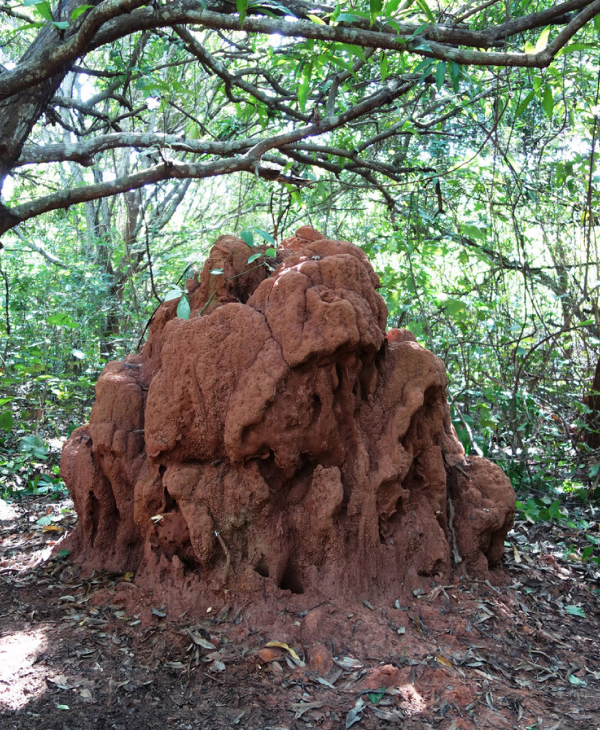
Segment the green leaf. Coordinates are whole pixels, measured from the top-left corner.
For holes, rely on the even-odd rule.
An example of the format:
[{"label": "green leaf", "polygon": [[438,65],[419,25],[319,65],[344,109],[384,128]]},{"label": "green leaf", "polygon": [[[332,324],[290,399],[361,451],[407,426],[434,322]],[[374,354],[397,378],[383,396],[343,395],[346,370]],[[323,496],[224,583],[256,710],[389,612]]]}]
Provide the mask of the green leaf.
[{"label": "green leaf", "polygon": [[366,61],[366,59],[363,48],[359,46],[352,44],[345,43],[341,43],[338,47],[346,51],[350,54],[358,57],[362,60]]},{"label": "green leaf", "polygon": [[267,232],[263,230],[258,228],[254,228],[253,230],[261,237],[266,241],[271,244],[276,245],[276,242],[274,238]]},{"label": "green leaf", "polygon": [[35,9],[38,14],[45,20],[49,22],[53,22],[53,18],[50,3],[46,0],[42,0],[39,2],[35,3]]},{"label": "green leaf", "polygon": [[573,605],[569,605],[565,607],[565,611],[570,615],[577,616],[583,618],[587,618],[584,609],[579,606]]},{"label": "green leaf", "polygon": [[468,223],[466,223],[460,226],[461,232],[465,235],[472,238],[483,241],[486,239],[487,229],[483,228],[483,229],[478,226]]},{"label": "green leaf", "polygon": [[384,15],[388,16],[395,12],[398,8],[402,0],[388,0],[385,6],[384,11]]},{"label": "green leaf", "polygon": [[414,51],[432,52],[432,48],[430,43],[426,40],[422,39],[418,39],[411,44],[410,49]]},{"label": "green leaf", "polygon": [[276,258],[277,254],[276,250],[272,248],[270,248],[265,251],[265,256],[272,258]]},{"label": "green leaf", "polygon": [[573,674],[569,675],[569,682],[574,685],[577,686],[587,686],[587,682],[586,681],[579,678]]},{"label": "green leaf", "polygon": [[73,356],[77,359],[82,360],[86,358],[86,353],[78,349],[72,349],[71,352]]},{"label": "green leaf", "polygon": [[539,37],[534,48],[534,53],[539,53],[543,51],[547,47],[548,41],[549,36],[551,28],[547,26],[542,32]]},{"label": "green leaf", "polygon": [[176,286],[174,288],[169,291],[166,295],[164,299],[164,302],[170,301],[179,297],[182,296],[183,293],[180,287]]},{"label": "green leaf", "polygon": [[453,89],[457,94],[459,90],[459,82],[461,73],[461,69],[459,65],[452,61],[449,66],[449,70],[453,85]]},{"label": "green leaf", "polygon": [[[590,50],[596,47],[595,44],[582,43],[580,42],[576,42],[564,47],[556,54],[559,56],[579,51]],[[599,17],[600,16],[595,16],[594,20]]]},{"label": "green leaf", "polygon": [[72,11],[71,16],[72,20],[75,20],[87,10],[93,7],[95,6],[93,6],[88,4],[84,4],[76,8]]},{"label": "green leaf", "polygon": [[420,81],[429,76],[432,70],[434,64],[434,60],[427,58],[419,62],[413,71],[416,75],[417,73],[421,74]]},{"label": "green leaf", "polygon": [[50,315],[45,319],[48,324],[77,329],[79,325],[66,313],[60,313],[58,314]]},{"label": "green leaf", "polygon": [[20,451],[36,458],[41,459],[45,459],[49,450],[38,436],[31,434],[22,437],[19,447]]},{"label": "green leaf", "polygon": [[381,11],[383,6],[382,0],[369,0],[370,4],[370,8],[371,24],[373,24]]},{"label": "green leaf", "polygon": [[442,87],[444,83],[446,73],[447,65],[445,62],[438,62],[436,69],[435,77],[437,90],[439,91]]},{"label": "green leaf", "polygon": [[311,14],[307,14],[307,17],[313,22],[320,25],[326,25],[325,21],[321,18],[315,15]]},{"label": "green leaf", "polygon": [[6,410],[0,413],[0,429],[9,432],[12,430],[13,424],[13,415],[11,410]]},{"label": "green leaf", "polygon": [[45,24],[40,22],[31,22],[33,23],[28,23],[21,26],[15,29],[15,33],[25,30],[28,30],[32,28],[40,28],[45,27]]},{"label": "green leaf", "polygon": [[381,691],[368,693],[369,700],[374,704],[378,704],[381,700],[385,695],[385,691]]},{"label": "green leaf", "polygon": [[69,26],[69,22],[67,21],[52,21],[52,25],[62,30],[66,30]]},{"label": "green leaf", "polygon": [[546,115],[550,119],[552,119],[554,107],[554,103],[552,91],[550,87],[546,86],[543,93],[542,100],[542,106]]},{"label": "green leaf", "polygon": [[591,545],[583,549],[582,553],[582,557],[585,561],[586,560],[591,556],[594,551],[594,546]]},{"label": "green leaf", "polygon": [[427,4],[426,0],[417,0],[417,4],[419,7],[425,14],[430,23],[434,23],[435,19],[432,12]]},{"label": "green leaf", "polygon": [[221,275],[224,273],[224,269],[222,268],[218,268],[214,269],[211,269],[209,273],[213,275]]},{"label": "green leaf", "polygon": [[43,526],[51,524],[52,520],[51,516],[47,515],[46,515],[36,520],[36,524],[39,525]]},{"label": "green leaf", "polygon": [[240,233],[241,238],[249,247],[253,247],[254,245],[254,241],[253,234],[251,230],[245,230]]},{"label": "green leaf", "polygon": [[177,307],[176,313],[178,317],[185,320],[189,319],[191,311],[189,301],[187,295],[183,295],[180,300]]},{"label": "green leaf", "polygon": [[247,261],[248,264],[252,263],[264,255],[261,253],[257,253],[250,256]]},{"label": "green leaf", "polygon": [[536,94],[532,90],[519,104],[515,113],[515,120],[525,111]]},{"label": "green leaf", "polygon": [[248,0],[236,0],[236,6],[237,10],[240,15],[240,26],[244,25],[243,24],[245,19],[248,6]]},{"label": "green leaf", "polygon": [[381,79],[383,83],[385,81],[388,75],[388,58],[386,53],[382,51],[381,56],[380,65],[380,69]]},{"label": "green leaf", "polygon": [[443,302],[443,305],[448,313],[453,316],[466,309],[467,305],[463,301],[454,299],[448,299]]},{"label": "green leaf", "polygon": [[300,107],[303,111],[305,109],[306,101],[307,101],[310,87],[310,76],[305,76],[302,81],[298,88],[298,99]]},{"label": "green leaf", "polygon": [[600,17],[599,15],[595,15],[593,19],[595,29],[600,35]]},{"label": "green leaf", "polygon": [[335,19],[339,22],[347,22],[352,23],[357,21],[358,17],[357,16],[350,13],[344,12],[343,12]]}]

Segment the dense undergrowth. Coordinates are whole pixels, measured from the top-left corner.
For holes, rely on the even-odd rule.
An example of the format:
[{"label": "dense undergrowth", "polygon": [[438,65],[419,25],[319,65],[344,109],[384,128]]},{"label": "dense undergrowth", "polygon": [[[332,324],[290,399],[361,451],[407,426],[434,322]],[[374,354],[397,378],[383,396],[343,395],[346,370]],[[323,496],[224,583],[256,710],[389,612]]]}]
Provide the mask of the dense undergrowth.
[{"label": "dense undergrowth", "polygon": [[[589,543],[575,550],[580,560],[600,562],[600,539],[594,537],[595,514],[600,494],[598,453],[587,445],[591,424],[589,398],[598,345],[594,320],[565,324],[565,301],[549,288],[535,285],[531,272],[498,267],[449,237],[433,235],[437,222],[420,218],[411,236],[422,236],[418,246],[389,223],[372,224],[367,205],[352,225],[325,216],[319,207],[305,207],[285,232],[307,219],[330,235],[361,243],[382,277],[382,291],[390,310],[389,325],[413,329],[420,342],[443,358],[449,374],[452,420],[467,453],[481,453],[499,463],[510,477],[517,492],[520,517],[530,522],[552,521],[585,531]],[[94,384],[106,360],[120,358],[138,347],[156,304],[155,293],[164,299],[183,286],[182,277],[195,275],[215,234],[198,233],[201,246],[173,236],[168,245],[157,235],[151,277],[147,266],[131,277],[117,294],[104,265],[68,255],[67,246],[56,252],[64,256],[61,267],[37,260],[27,249],[12,248],[3,272],[9,295],[0,330],[2,383],[0,402],[0,498],[17,501],[28,495],[65,496],[58,468],[61,445],[74,428],[87,420],[94,395]],[[269,235],[256,226],[245,230],[244,237],[254,243]],[[481,240],[490,234],[484,226],[470,232]],[[259,214],[249,221],[267,227]]]}]

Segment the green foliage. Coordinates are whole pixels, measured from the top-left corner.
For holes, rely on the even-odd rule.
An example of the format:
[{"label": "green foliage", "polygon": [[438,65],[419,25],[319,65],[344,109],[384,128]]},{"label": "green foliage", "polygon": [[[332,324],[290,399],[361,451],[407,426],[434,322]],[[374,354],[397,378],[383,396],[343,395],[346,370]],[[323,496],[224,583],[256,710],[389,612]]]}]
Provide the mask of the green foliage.
[{"label": "green foliage", "polygon": [[191,311],[189,301],[187,295],[183,295],[180,299],[177,308],[176,312],[178,317],[185,320],[189,319]]},{"label": "green foliage", "polygon": [[553,500],[547,497],[530,498],[524,503],[518,500],[516,504],[517,510],[525,517],[532,522],[549,521],[557,521],[566,516],[564,508],[561,508],[559,500]]},{"label": "green foliage", "polygon": [[[233,85],[190,59],[183,41],[174,33],[153,33],[141,39],[123,38],[88,55],[88,66],[109,73],[87,81],[86,96],[106,94],[99,112],[86,124],[91,136],[104,134],[101,119],[110,119],[126,132],[148,131],[225,145],[288,133],[294,124],[311,125],[324,116],[334,79],[338,85],[335,114],[351,113],[372,92],[403,76],[410,80],[408,92],[352,123],[263,155],[273,174],[267,181],[255,173],[190,183],[177,180],[50,214],[8,236],[0,260],[10,291],[8,332],[4,299],[0,306],[0,470],[12,495],[40,489],[61,490],[54,471],[59,445],[46,449],[88,418],[95,382],[105,362],[135,351],[159,300],[178,299],[177,316],[186,320],[191,312],[183,279],[192,265],[201,271],[210,245],[220,234],[238,231],[249,247],[248,265],[275,267],[277,242],[308,221],[327,235],[360,243],[380,275],[391,326],[406,327],[443,359],[449,375],[452,422],[467,454],[482,453],[502,465],[518,491],[520,515],[530,521],[569,522],[566,498],[598,499],[599,454],[584,438],[599,430],[585,401],[600,352],[598,217],[600,172],[590,150],[598,138],[596,93],[600,20],[596,18],[562,52],[558,63],[544,70],[478,68],[391,50],[369,54],[355,44],[249,35],[236,30],[228,42],[207,31],[202,37],[203,48],[235,78],[257,86]],[[94,156],[91,170],[68,163],[34,177],[18,172],[4,194],[8,203],[35,198],[35,191],[113,179],[137,157],[153,165],[168,159],[173,150],[157,148],[116,150]],[[427,48],[426,30],[438,20],[436,6],[425,1],[363,0],[350,6],[339,3],[331,15],[316,11],[309,19],[314,24],[415,25],[413,41]],[[524,32],[519,49],[537,53],[555,38],[556,28]],[[494,4],[467,21],[473,31],[504,20],[504,7]],[[40,23],[32,23],[6,45],[15,62],[25,51]],[[43,144],[59,144],[70,131],[45,122],[34,129]],[[27,1],[28,12],[43,24],[54,22],[48,3]],[[235,0],[240,24],[257,3]],[[278,17],[287,11],[284,2],[260,3]],[[590,539],[582,559],[596,560],[600,547]],[[112,86],[119,80],[125,86],[126,112]],[[186,161],[206,162],[210,155],[185,150]],[[84,5],[72,12],[71,24],[92,6]],[[41,248],[62,265],[41,256],[29,243]],[[70,125],[79,125],[79,111],[68,116]],[[213,268],[209,275],[224,276],[224,268]]]}]

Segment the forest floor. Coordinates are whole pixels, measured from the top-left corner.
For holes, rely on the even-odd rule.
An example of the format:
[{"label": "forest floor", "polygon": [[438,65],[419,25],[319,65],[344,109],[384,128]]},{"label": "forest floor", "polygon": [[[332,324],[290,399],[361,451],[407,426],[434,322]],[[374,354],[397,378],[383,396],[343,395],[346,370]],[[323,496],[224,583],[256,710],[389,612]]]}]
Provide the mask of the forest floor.
[{"label": "forest floor", "polygon": [[[312,728],[384,728],[462,730],[476,728],[547,730],[600,729],[600,568],[595,563],[574,559],[588,543],[583,532],[552,523],[518,523],[510,535],[504,566],[497,584],[463,579],[415,596],[409,605],[338,605],[328,602],[303,607],[302,596],[291,596],[272,625],[253,622],[259,614],[252,606],[232,607],[219,598],[204,616],[171,616],[132,583],[133,575],[99,575],[82,580],[60,552],[60,540],[77,522],[71,504],[32,498],[11,505],[0,500],[0,727],[4,730],[133,730],[149,728],[188,730],[238,727],[253,730]],[[315,643],[303,645],[294,632],[310,624]],[[598,522],[588,522],[592,542],[598,538]],[[264,646],[272,640],[281,646]]]}]

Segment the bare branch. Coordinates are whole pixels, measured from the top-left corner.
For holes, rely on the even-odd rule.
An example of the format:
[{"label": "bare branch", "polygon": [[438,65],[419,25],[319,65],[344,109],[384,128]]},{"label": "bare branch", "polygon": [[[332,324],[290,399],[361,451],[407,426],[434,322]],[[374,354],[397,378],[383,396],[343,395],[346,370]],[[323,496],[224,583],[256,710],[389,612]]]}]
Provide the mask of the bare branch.
[{"label": "bare branch", "polygon": [[163,149],[200,154],[229,155],[241,152],[250,148],[258,140],[252,139],[233,140],[225,142],[187,139],[174,134],[148,133],[127,133],[123,132],[103,135],[89,140],[71,144],[52,144],[41,147],[30,145],[24,146],[20,157],[16,164],[19,165],[69,161],[74,161],[84,165],[92,164],[94,155],[110,149],[123,148],[145,149],[150,148]]},{"label": "bare branch", "polygon": [[64,269],[71,268],[61,260],[47,251],[41,246],[35,243],[30,236],[25,235],[22,231],[15,227],[14,232],[17,236],[23,245],[42,256],[50,263]]}]

